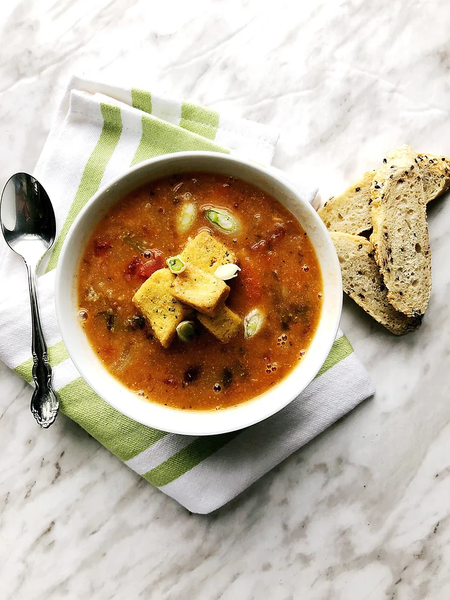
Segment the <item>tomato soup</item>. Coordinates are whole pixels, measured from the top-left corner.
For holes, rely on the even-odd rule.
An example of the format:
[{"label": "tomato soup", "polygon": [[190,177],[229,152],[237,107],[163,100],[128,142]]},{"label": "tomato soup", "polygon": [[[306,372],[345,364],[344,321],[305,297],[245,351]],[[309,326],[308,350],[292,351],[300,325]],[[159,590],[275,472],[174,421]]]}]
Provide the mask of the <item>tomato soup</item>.
[{"label": "tomato soup", "polygon": [[[232,177],[207,173],[189,173],[157,180],[131,193],[113,206],[97,225],[84,249],[78,272],[78,316],[90,343],[107,370],[126,386],[150,401],[185,410],[218,410],[244,402],[261,394],[286,377],[304,356],[317,328],[322,306],[322,277],[316,254],[306,233],[294,216],[277,200],[257,187]],[[194,334],[186,341],[176,334],[168,347],[163,347],[149,321],[133,302],[133,296],[156,271],[167,268],[166,259],[179,255],[189,241],[205,230],[229,250],[234,259],[236,276],[225,281],[230,288],[226,304],[237,322],[237,333],[225,344],[202,325],[194,310],[188,318]]]}]

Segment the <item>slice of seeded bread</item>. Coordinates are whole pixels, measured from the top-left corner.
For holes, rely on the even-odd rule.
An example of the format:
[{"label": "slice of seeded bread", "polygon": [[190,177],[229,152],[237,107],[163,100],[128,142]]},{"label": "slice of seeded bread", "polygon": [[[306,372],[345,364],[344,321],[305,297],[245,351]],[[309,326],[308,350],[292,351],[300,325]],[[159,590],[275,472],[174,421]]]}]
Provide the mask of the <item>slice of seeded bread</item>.
[{"label": "slice of seeded bread", "polygon": [[[318,212],[329,231],[340,231],[357,235],[372,228],[371,211],[371,187],[375,170],[366,173],[342,194],[338,196],[330,198]],[[417,158],[423,170],[423,179],[426,204],[444,193],[450,188],[450,158],[428,154],[418,154]]]},{"label": "slice of seeded bread", "polygon": [[318,212],[319,215],[325,224],[327,228],[333,231],[339,231],[356,235],[364,231],[371,229],[372,225],[371,220],[370,195],[373,178],[375,171],[370,172],[366,172],[360,179],[338,196],[330,198]]},{"label": "slice of seeded bread", "polygon": [[450,158],[443,156],[439,156],[428,154],[418,154],[417,159],[420,163],[423,170],[423,179],[426,202],[427,203],[445,193],[450,188]]},{"label": "slice of seeded bread", "polygon": [[387,298],[394,308],[410,317],[421,315],[426,311],[431,290],[431,256],[429,242],[423,178],[423,170],[415,152],[408,146],[403,146],[390,153],[380,169],[375,173],[372,185],[371,200],[373,232],[370,238],[375,250],[375,258],[388,291]]},{"label": "slice of seeded bread", "polygon": [[395,335],[402,335],[415,330],[420,326],[423,317],[408,317],[404,314],[395,310],[388,300],[386,287],[373,256],[374,249],[371,243],[364,237],[340,232],[330,232],[340,262],[344,291],[373,318]]}]

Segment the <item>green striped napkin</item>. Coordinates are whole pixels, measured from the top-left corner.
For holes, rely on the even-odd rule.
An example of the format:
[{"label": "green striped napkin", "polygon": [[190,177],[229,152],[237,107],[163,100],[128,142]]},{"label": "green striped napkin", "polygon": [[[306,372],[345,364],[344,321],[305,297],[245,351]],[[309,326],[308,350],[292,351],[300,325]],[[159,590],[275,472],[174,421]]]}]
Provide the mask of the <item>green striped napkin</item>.
[{"label": "green striped napkin", "polygon": [[[62,245],[72,223],[80,210],[98,189],[126,168],[143,160],[166,153],[188,150],[207,150],[237,154],[270,165],[278,135],[273,130],[259,124],[226,116],[193,104],[160,97],[141,89],[116,87],[73,77],[66,93],[35,171],[36,177],[42,181],[54,203],[59,230],[57,240],[38,283],[43,326],[49,348],[49,357],[54,370],[54,384],[61,400],[61,410],[141,476],[193,512],[208,513],[223,505],[280,462],[373,393],[373,388],[365,370],[356,357],[346,337],[339,333],[329,356],[317,377],[299,397],[281,412],[261,423],[239,432],[200,438],[170,434],[144,426],[118,413],[94,393],[76,371],[61,340],[54,308],[54,275]],[[9,283],[0,290],[0,358],[26,380],[31,382],[30,334],[31,330],[26,282],[21,259],[0,244],[0,276]],[[303,190],[304,199],[311,202],[316,192]]]}]

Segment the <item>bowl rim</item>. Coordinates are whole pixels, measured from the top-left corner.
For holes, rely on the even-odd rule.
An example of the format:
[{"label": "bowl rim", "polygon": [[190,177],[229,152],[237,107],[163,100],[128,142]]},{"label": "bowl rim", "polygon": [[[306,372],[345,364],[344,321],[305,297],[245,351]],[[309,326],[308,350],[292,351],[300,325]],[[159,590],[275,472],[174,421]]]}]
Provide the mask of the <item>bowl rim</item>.
[{"label": "bowl rim", "polygon": [[[270,166],[266,167],[236,155],[207,151],[183,151],[164,155],[148,159],[128,168],[99,188],[79,212],[71,226],[62,245],[55,276],[55,304],[58,323],[62,338],[70,358],[79,374],[97,395],[120,413],[144,425],[171,433],[193,436],[217,435],[240,430],[263,421],[285,408],[305,390],[317,374],[328,356],[336,337],[339,327],[342,309],[342,282],[339,261],[330,235],[324,224],[311,204],[302,198],[300,193],[282,171]],[[119,394],[115,397],[105,397],[101,383],[87,374],[81,359],[81,355],[76,350],[68,330],[69,318],[63,308],[62,299],[68,279],[63,267],[71,250],[71,240],[85,216],[100,199],[125,178],[132,178],[134,174],[156,164],[181,160],[195,157],[228,162],[231,170],[236,163],[275,181],[276,185],[284,186],[296,202],[300,202],[313,219],[331,253],[334,269],[339,275],[334,283],[337,298],[335,312],[327,342],[321,346],[321,360],[317,359],[315,367],[304,380],[300,389],[268,407],[264,410],[253,410],[254,416],[234,425],[220,426],[219,416],[233,412],[248,412],[242,408],[258,404],[258,400],[268,393],[275,394],[282,383],[294,377],[300,363],[296,366],[272,388],[253,398],[239,404],[217,411],[204,411],[175,409],[150,400],[140,400],[153,408],[159,407],[152,412],[168,412],[162,421],[154,414],[148,419],[136,414],[125,401],[121,403]],[[189,422],[193,420],[191,414],[205,420],[206,415],[215,415],[216,426],[212,428],[192,427]],[[174,411],[182,414],[188,426],[172,428],[165,420],[169,420]],[[136,395],[110,373],[98,358],[102,366],[102,371],[119,384],[123,391]],[[308,348],[310,348],[319,329],[324,314],[321,314],[315,334]],[[70,286],[72,286],[77,272],[76,267],[70,274]],[[82,249],[77,254],[77,267],[80,256]],[[323,266],[319,261],[324,280]],[[130,183],[129,192],[134,187]],[[288,210],[287,206],[277,198]]]}]

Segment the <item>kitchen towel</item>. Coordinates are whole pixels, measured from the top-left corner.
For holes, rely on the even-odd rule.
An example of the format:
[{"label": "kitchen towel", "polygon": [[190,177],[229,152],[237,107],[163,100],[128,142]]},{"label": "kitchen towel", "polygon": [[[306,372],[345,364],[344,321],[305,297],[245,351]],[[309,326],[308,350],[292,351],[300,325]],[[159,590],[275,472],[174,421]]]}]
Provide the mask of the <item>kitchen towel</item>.
[{"label": "kitchen towel", "polygon": [[[161,97],[140,88],[122,88],[74,77],[69,84],[34,173],[47,190],[54,205],[58,229],[56,243],[41,267],[38,288],[43,328],[49,349],[49,359],[54,369],[54,386],[60,396],[61,410],[141,476],[193,512],[206,514],[222,506],[373,393],[373,387],[365,369],[356,357],[347,338],[340,332],[322,369],[306,390],[283,410],[263,422],[238,432],[208,437],[194,437],[171,434],[144,426],[118,413],[92,391],[76,370],[68,355],[59,333],[54,304],[54,275],[61,248],[70,226],[81,209],[97,190],[128,167],[151,157],[184,150],[207,150],[235,154],[267,165],[271,162],[278,136],[271,128],[242,119],[229,118],[215,111],[194,104]],[[24,267],[21,260],[2,243],[0,247],[0,278],[5,283],[0,290],[0,359],[30,383],[32,362],[30,349],[31,327],[28,293]],[[296,186],[307,202],[314,200],[315,191]]]}]

